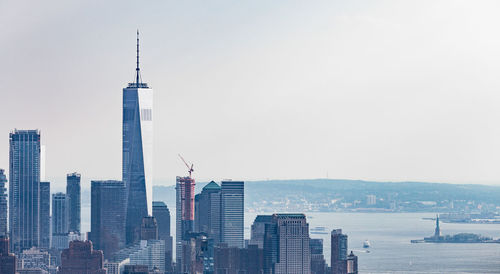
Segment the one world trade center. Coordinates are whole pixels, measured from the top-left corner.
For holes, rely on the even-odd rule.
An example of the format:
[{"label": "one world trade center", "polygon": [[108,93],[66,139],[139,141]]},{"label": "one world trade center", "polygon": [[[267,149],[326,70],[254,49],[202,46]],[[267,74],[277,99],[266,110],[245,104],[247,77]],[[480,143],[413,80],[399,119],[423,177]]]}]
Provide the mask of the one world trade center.
[{"label": "one world trade center", "polygon": [[139,64],[139,32],[137,32],[137,64],[136,69],[135,82],[129,83],[127,87],[123,89],[123,104],[122,163],[122,177],[127,189],[126,238],[126,244],[137,242],[140,238],[140,231],[141,223],[143,218],[152,215],[152,192],[153,152],[153,91],[147,84],[142,82]]}]

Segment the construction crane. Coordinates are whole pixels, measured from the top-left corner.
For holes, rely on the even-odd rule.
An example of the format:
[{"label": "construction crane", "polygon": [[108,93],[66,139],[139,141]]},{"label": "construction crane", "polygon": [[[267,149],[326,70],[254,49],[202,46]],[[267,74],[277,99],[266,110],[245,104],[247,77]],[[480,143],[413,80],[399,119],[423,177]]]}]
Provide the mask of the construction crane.
[{"label": "construction crane", "polygon": [[192,163],[190,167],[189,165],[185,160],[179,153],[178,155],[180,158],[184,163],[188,169],[189,177],[190,179],[193,171],[194,173],[193,165]]}]

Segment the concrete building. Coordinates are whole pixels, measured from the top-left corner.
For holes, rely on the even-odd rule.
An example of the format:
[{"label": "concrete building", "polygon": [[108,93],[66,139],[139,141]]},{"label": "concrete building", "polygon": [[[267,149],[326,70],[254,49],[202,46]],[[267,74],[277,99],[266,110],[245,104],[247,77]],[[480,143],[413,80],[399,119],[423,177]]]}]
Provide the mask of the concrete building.
[{"label": "concrete building", "polygon": [[165,273],[165,245],[163,240],[146,240],[148,241],[141,240],[137,249],[129,256],[131,265],[144,265],[148,266],[148,270],[151,271],[158,269],[160,273]]},{"label": "concrete building", "polygon": [[9,146],[10,144],[9,171],[9,226],[11,245],[14,253],[19,253],[23,250],[39,246],[40,233],[39,222],[40,195],[39,191],[40,183],[40,166],[41,146],[40,142],[41,138],[39,130],[16,130],[10,133]]},{"label": "concrete building", "polygon": [[244,240],[243,236],[244,232],[244,181],[222,181],[221,186],[221,242],[227,243],[229,247],[233,247],[244,248]]},{"label": "concrete building", "polygon": [[102,251],[93,249],[92,242],[88,241],[72,241],[70,244],[68,249],[63,250],[61,257],[61,265],[59,269],[58,274],[106,274],[106,271],[103,267],[103,255]]},{"label": "concrete building", "polygon": [[358,257],[355,255],[354,255],[352,251],[351,252],[347,257],[347,274],[358,274]]},{"label": "concrete building", "polygon": [[347,256],[348,248],[347,235],[343,234],[341,229],[334,229],[331,233],[331,264],[332,274],[343,274],[347,273]]},{"label": "concrete building", "polygon": [[273,214],[273,219],[276,224],[276,230],[278,241],[278,259],[274,266],[275,274],[285,274],[296,273],[307,274],[311,273],[311,269],[310,264],[311,262],[309,236],[309,227],[304,214]]},{"label": "concrete building", "polygon": [[89,237],[96,249],[102,250],[106,259],[111,258],[113,254],[125,246],[125,221],[126,211],[125,202],[126,192],[124,182],[110,180],[108,181],[91,181],[91,231]]},{"label": "concrete building", "polygon": [[23,270],[34,269],[40,269],[44,271],[49,271],[51,264],[51,258],[50,254],[46,251],[42,251],[35,247],[30,248],[32,249],[27,249],[22,252],[18,257],[18,263],[19,269],[25,269]]},{"label": "concrete building", "polygon": [[153,91],[147,84],[142,82],[139,65],[139,33],[137,33],[137,56],[136,77],[134,83],[129,83],[127,87],[123,89],[123,120],[122,143],[122,179],[126,187],[127,193],[126,199],[127,203],[126,210],[126,243],[129,244],[140,241],[140,229],[142,218],[152,215],[152,195],[153,151]]},{"label": "concrete building", "polygon": [[67,174],[67,178],[66,193],[68,201],[68,231],[76,233],[76,234],[80,234],[81,216],[81,187],[80,183],[81,179],[81,174],[75,172],[70,174]]},{"label": "concrete building", "polygon": [[151,216],[149,216],[143,218],[141,226],[141,240],[158,240],[158,226],[155,217]]},{"label": "concrete building", "polygon": [[50,182],[40,182],[40,248],[45,250],[51,248],[51,227],[50,206],[51,201],[50,196]]}]

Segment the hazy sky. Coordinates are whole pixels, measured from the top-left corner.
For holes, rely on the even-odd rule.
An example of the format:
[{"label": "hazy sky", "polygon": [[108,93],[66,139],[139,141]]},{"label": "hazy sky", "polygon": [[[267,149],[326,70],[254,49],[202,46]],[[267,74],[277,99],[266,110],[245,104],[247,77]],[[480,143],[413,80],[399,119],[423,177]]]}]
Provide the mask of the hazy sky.
[{"label": "hazy sky", "polygon": [[341,178],[376,180],[419,180],[467,183],[500,183],[500,15],[500,1],[140,1],[4,1],[0,2],[0,78],[2,82],[0,116],[0,166],[8,170],[8,134],[13,129],[39,128],[47,151],[46,176],[55,179],[56,186],[63,186],[66,172],[81,171],[85,180],[121,178],[121,116],[122,90],[134,77],[136,28],[141,31],[142,77],[155,90],[155,143],[154,170],[155,184],[173,184],[176,175],[185,175],[187,170],[177,156],[178,152],[194,163],[196,180],[244,179]]}]

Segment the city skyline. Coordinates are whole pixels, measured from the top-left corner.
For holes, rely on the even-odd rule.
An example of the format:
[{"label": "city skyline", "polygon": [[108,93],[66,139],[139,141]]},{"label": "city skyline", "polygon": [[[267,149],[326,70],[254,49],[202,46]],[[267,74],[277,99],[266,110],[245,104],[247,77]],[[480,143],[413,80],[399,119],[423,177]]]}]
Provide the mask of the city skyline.
[{"label": "city skyline", "polygon": [[[114,17],[115,24],[106,19],[114,7],[108,3],[87,3],[80,8],[98,10],[91,18],[72,4],[60,2],[57,9],[38,7],[39,13],[29,20],[13,17],[11,11],[25,11],[22,3],[7,2],[0,13],[0,20],[12,26],[1,39],[7,64],[0,71],[9,80],[2,97],[9,102],[0,113],[13,118],[0,125],[0,131],[6,134],[14,128],[41,129],[47,149],[47,178],[57,190],[64,184],[63,175],[76,170],[81,173],[87,188],[90,179],[120,178],[120,126],[119,84],[130,80],[134,48],[132,35],[138,27],[144,36],[144,61],[148,82],[160,91],[156,96],[155,169],[165,171],[154,176],[155,183],[172,185],[184,168],[175,155],[180,152],[196,164],[199,181],[221,180],[225,178],[260,179],[318,178],[322,177],[401,181],[406,180],[499,184],[500,174],[494,166],[500,154],[499,129],[491,126],[500,116],[498,109],[497,56],[494,52],[500,40],[491,29],[499,20],[491,14],[497,5],[494,1],[477,4],[439,1],[424,8],[413,2],[400,3],[386,2],[356,4],[319,2],[314,4],[277,2],[263,4],[245,3],[231,5],[223,12],[215,7],[184,3],[170,3],[146,5],[125,4],[122,15],[139,14],[141,19],[128,20],[131,16]],[[22,103],[37,113],[37,117],[20,111],[21,98],[30,98]],[[61,25],[68,13],[77,20]],[[0,167],[7,167],[8,157],[0,157]],[[167,16],[158,16],[155,10],[163,10]],[[8,148],[3,144],[0,153],[5,155]],[[96,153],[100,153],[99,159],[90,161]]]}]

